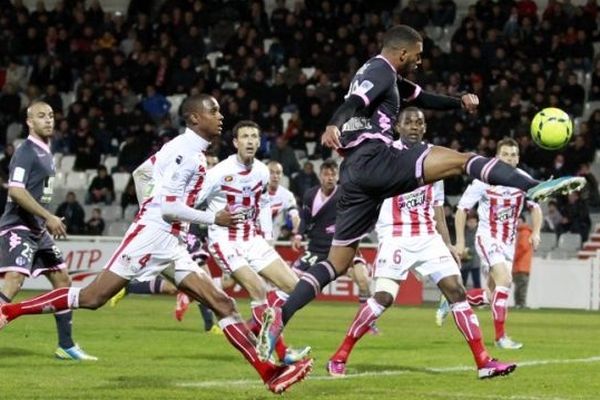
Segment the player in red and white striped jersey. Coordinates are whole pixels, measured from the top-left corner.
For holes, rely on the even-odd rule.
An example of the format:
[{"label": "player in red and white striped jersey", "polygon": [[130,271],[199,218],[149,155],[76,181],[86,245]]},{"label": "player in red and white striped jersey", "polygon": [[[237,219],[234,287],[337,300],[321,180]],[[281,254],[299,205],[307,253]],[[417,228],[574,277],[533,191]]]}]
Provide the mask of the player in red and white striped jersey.
[{"label": "player in red and white striped jersey", "polygon": [[79,308],[96,309],[103,305],[132,279],[145,280],[152,279],[173,263],[175,269],[174,278],[178,288],[197,300],[208,304],[219,319],[219,324],[228,340],[254,367],[272,392],[281,393],[291,385],[303,379],[311,369],[312,361],[307,360],[288,367],[278,367],[271,363],[260,361],[255,350],[255,338],[237,312],[234,300],[215,286],[210,276],[200,269],[187,250],[184,236],[186,225],[190,223],[218,224],[228,226],[240,222],[239,214],[225,210],[211,211],[201,211],[193,208],[205,178],[206,162],[204,154],[212,139],[221,133],[223,116],[216,100],[208,94],[188,97],[181,108],[187,125],[185,132],[165,145],[165,151],[157,152],[155,167],[161,168],[160,173],[152,174],[156,179],[142,208],[104,270],[86,288],[62,288],[22,302],[0,306],[0,328],[21,315],[38,314]]},{"label": "player in red and white striped jersey", "polygon": [[[478,378],[486,378],[509,374],[517,365],[500,363],[489,356],[485,348],[477,319],[466,299],[466,294],[461,279],[457,256],[453,253],[443,210],[443,182],[439,181],[419,188],[411,192],[386,199],[382,206],[376,226],[379,244],[375,272],[375,294],[361,306],[349,328],[344,341],[329,361],[327,367],[329,374],[333,376],[345,376],[346,363],[355,344],[368,331],[368,327],[388,308],[393,304],[401,284],[407,277],[410,270],[414,270],[423,276],[429,276],[438,286],[451,304],[451,308],[458,329],[464,336],[474,356],[478,369]],[[393,145],[410,147],[421,143],[426,127],[424,115],[418,108],[410,107],[400,112],[395,129],[400,135],[400,140]]]},{"label": "player in red and white striped jersey", "polygon": [[[277,240],[279,236],[281,228],[285,223],[286,215],[289,216],[292,224],[292,238],[299,234],[299,229],[301,221],[295,196],[291,191],[281,185],[280,182],[283,175],[283,169],[280,163],[276,161],[271,161],[267,164],[270,175],[268,186],[268,194],[270,198],[273,224],[273,231],[272,233],[273,239]],[[298,250],[298,246],[297,241],[292,240],[291,245],[294,250]]]},{"label": "player in red and white striped jersey", "polygon": [[[475,246],[482,263],[484,275],[488,275],[488,291],[481,289],[473,289],[468,292],[468,299],[472,305],[480,305],[490,303],[494,322],[496,346],[507,349],[520,349],[523,343],[516,342],[506,335],[505,328],[512,277],[512,262],[515,250],[516,229],[519,216],[525,204],[531,210],[533,230],[530,241],[535,249],[540,243],[540,231],[543,219],[541,209],[536,203],[526,200],[524,192],[518,189],[502,186],[494,186],[475,180],[466,190],[459,202],[455,218],[456,240],[456,250],[461,256],[465,252],[464,230],[467,212],[478,203],[479,224],[475,239]],[[497,143],[497,158],[515,167],[519,164],[519,147],[515,140],[507,138]],[[439,325],[443,320],[445,307],[442,300],[437,319]]]},{"label": "player in red and white striped jersey", "polygon": [[[268,241],[272,239],[272,216],[270,198],[267,192],[267,186],[269,179],[269,171],[266,165],[255,158],[260,142],[260,127],[252,121],[240,121],[233,129],[234,145],[237,149],[237,153],[220,162],[206,174],[206,180],[197,200],[198,204],[206,202],[209,212],[225,208],[236,210],[244,215],[244,221],[228,227],[210,225],[208,233],[208,248],[215,261],[224,272],[229,274],[249,293],[254,323],[252,327],[257,335],[260,330],[263,312],[268,306],[281,305],[296,285],[298,278]],[[309,347],[297,352],[289,349],[280,340],[276,349],[280,360],[289,364],[297,361],[311,352]],[[267,291],[263,278],[281,290]]]}]

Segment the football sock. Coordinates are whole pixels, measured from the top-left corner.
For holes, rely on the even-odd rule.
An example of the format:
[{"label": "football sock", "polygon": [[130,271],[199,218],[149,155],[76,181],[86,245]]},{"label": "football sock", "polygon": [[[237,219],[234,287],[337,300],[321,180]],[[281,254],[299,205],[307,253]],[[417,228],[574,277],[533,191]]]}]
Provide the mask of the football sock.
[{"label": "football sock", "polygon": [[302,276],[286,302],[282,308],[282,320],[285,325],[297,310],[302,308],[316,297],[327,284],[335,280],[338,275],[336,271],[328,261],[322,261],[313,266]]},{"label": "football sock", "polygon": [[127,293],[132,294],[149,294],[160,293],[162,288],[163,278],[157,277],[151,280],[142,282],[140,281],[133,281],[128,284],[127,289]]},{"label": "football sock", "polygon": [[385,310],[386,308],[378,303],[374,298],[369,298],[366,302],[361,305],[354,319],[347,332],[344,340],[336,352],[331,358],[332,360],[337,361],[346,362],[355,344],[368,332],[371,325]]},{"label": "football sock", "polygon": [[534,179],[524,172],[519,170],[496,158],[488,158],[476,155],[468,160],[465,167],[465,171],[467,175],[493,185],[499,185],[517,188],[525,191],[541,183]]},{"label": "football sock", "polygon": [[481,368],[490,358],[485,348],[478,320],[467,301],[462,301],[450,305],[451,310],[457,327],[465,338],[471,350],[478,368]]},{"label": "football sock", "polygon": [[18,303],[6,304],[2,306],[2,311],[9,321],[13,320],[22,315],[48,313],[52,313],[70,309],[70,296],[69,292],[76,288],[60,288]]},{"label": "football sock", "polygon": [[277,368],[271,363],[259,361],[255,348],[256,342],[252,339],[254,336],[248,329],[243,321],[237,316],[225,317],[219,321],[219,325],[228,340],[247,360],[256,370],[259,374],[264,382],[268,382],[272,377]]},{"label": "football sock", "polygon": [[505,335],[505,321],[507,316],[508,310],[508,300],[510,289],[506,287],[497,286],[493,293],[491,307],[493,316],[495,332],[495,337],[497,341]]},{"label": "football sock", "polygon": [[58,338],[58,344],[60,348],[67,349],[73,347],[75,344],[72,338],[72,310],[65,310],[54,313],[57,328]]},{"label": "football sock", "polygon": [[473,289],[467,290],[467,300],[471,306],[479,306],[490,303],[489,302],[485,290],[480,288],[476,288],[478,289]]}]

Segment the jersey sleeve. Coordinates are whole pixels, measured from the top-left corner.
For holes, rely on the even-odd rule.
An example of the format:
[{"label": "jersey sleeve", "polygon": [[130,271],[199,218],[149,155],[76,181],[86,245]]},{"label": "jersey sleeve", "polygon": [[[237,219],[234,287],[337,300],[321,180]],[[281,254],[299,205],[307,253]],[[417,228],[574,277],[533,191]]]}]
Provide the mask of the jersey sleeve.
[{"label": "jersey sleeve", "polygon": [[443,180],[441,180],[433,183],[433,205],[434,207],[438,207],[443,206],[445,194],[444,193],[444,185]]},{"label": "jersey sleeve", "polygon": [[409,80],[405,79],[398,79],[398,87],[400,98],[404,101],[411,101],[415,99],[422,91],[421,87],[417,84]]},{"label": "jersey sleeve", "polygon": [[311,210],[312,204],[312,200],[311,196],[312,190],[309,190],[304,193],[302,204],[302,207],[300,211],[300,216],[301,220],[299,229],[299,233],[303,235],[306,233],[308,225],[310,225],[312,218],[312,214]]},{"label": "jersey sleeve", "polygon": [[273,238],[273,222],[271,208],[271,200],[269,195],[267,186],[269,179],[269,171],[265,166],[264,172],[261,178],[264,183],[259,203],[259,217],[260,229],[265,239],[269,240],[278,238]]},{"label": "jersey sleeve", "polygon": [[184,197],[186,188],[196,172],[199,166],[199,161],[189,156],[181,155],[174,155],[172,160],[166,166],[161,184],[156,193],[157,195],[165,197],[165,201],[170,202],[179,200],[185,203]]},{"label": "jersey sleeve", "polygon": [[475,206],[479,201],[483,195],[485,191],[485,184],[478,180],[476,180],[468,186],[460,200],[458,204],[458,209],[469,210]]},{"label": "jersey sleeve", "polygon": [[33,165],[33,151],[26,151],[24,148],[16,152],[13,156],[9,164],[9,178],[8,187],[16,187],[25,188]]},{"label": "jersey sleeve", "polygon": [[391,85],[395,84],[395,75],[389,69],[389,67],[385,66],[386,71],[376,65],[370,64],[362,74],[357,73],[346,96],[346,98],[352,95],[360,96],[366,106],[367,106],[381,95],[387,91]]},{"label": "jersey sleeve", "polygon": [[219,177],[219,170],[221,169],[216,166],[206,172],[204,183],[198,195],[194,206],[197,208],[203,203],[210,205],[211,200],[214,198],[217,193],[218,189]]}]

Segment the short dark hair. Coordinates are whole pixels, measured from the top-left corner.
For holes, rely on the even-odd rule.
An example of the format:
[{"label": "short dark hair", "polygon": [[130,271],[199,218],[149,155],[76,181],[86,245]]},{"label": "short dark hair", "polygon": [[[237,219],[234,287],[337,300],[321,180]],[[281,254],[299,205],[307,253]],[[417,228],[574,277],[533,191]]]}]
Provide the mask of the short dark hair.
[{"label": "short dark hair", "polygon": [[322,163],[320,167],[320,171],[322,171],[326,169],[334,170],[338,170],[338,165],[336,161],[330,158],[328,159],[327,159]]},{"label": "short dark hair", "polygon": [[516,147],[519,148],[519,146],[518,142],[514,139],[509,137],[505,137],[498,142],[496,146],[497,151],[498,151],[504,146],[512,147]]},{"label": "short dark hair", "polygon": [[190,119],[191,113],[204,109],[204,102],[209,100],[213,97],[205,93],[196,95],[188,96],[184,101],[181,107],[181,114],[187,125],[191,123]]},{"label": "short dark hair", "polygon": [[233,136],[235,138],[237,138],[239,130],[242,128],[253,128],[257,129],[260,134],[260,127],[256,122],[249,120],[241,120],[234,126],[232,130]]},{"label": "short dark hair", "polygon": [[396,49],[404,46],[411,45],[419,42],[423,42],[422,36],[414,29],[407,25],[396,25],[388,30],[384,35],[383,40],[383,48],[394,48]]},{"label": "short dark hair", "polygon": [[422,113],[422,110],[417,107],[412,106],[401,109],[398,118],[399,121],[403,115],[407,113]]}]

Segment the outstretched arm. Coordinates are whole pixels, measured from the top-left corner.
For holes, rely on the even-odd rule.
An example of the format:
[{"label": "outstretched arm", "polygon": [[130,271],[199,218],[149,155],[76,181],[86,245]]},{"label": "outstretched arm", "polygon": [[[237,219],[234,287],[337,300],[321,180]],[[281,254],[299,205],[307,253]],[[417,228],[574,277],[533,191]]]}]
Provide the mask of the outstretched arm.
[{"label": "outstretched arm", "polygon": [[476,94],[465,94],[460,97],[448,96],[422,90],[420,86],[406,79],[402,79],[398,81],[398,88],[402,99],[417,107],[436,110],[450,110],[462,108],[469,112],[474,112],[477,108],[480,102]]}]

